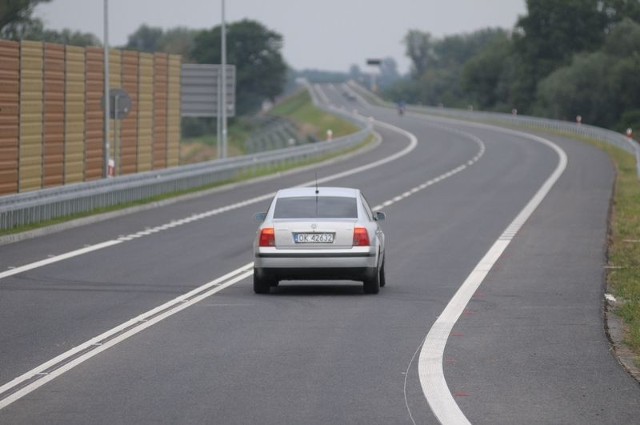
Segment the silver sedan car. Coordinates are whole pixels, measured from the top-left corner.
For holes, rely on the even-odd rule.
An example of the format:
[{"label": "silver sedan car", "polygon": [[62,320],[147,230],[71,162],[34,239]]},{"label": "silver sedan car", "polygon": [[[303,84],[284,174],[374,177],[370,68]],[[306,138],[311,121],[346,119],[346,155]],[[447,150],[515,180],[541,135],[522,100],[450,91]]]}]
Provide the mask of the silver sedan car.
[{"label": "silver sedan car", "polygon": [[260,223],[254,243],[254,292],[267,293],[282,280],[349,280],[362,281],[364,292],[374,294],[385,284],[385,237],[379,223],[386,218],[383,212],[373,212],[359,189],[330,187],[306,187],[285,189],[277,192],[267,212],[256,214],[256,218]]}]

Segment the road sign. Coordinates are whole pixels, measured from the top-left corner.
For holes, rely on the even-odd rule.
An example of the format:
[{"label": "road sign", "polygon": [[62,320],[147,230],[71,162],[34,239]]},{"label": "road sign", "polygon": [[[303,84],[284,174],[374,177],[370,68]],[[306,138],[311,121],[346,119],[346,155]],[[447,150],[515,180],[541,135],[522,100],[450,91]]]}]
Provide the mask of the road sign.
[{"label": "road sign", "polygon": [[[110,118],[112,119],[121,120],[127,117],[130,112],[132,108],[132,101],[130,97],[126,91],[122,89],[118,88],[114,88],[109,90],[110,96],[109,102],[110,104]],[[102,99],[102,107],[104,111],[104,96]]]},{"label": "road sign", "polygon": [[[184,117],[219,117],[222,86],[221,76],[222,66],[214,64],[182,64],[181,103],[181,115]],[[226,116],[231,117],[235,116],[235,88],[236,84],[235,65],[227,65],[226,70]]]}]

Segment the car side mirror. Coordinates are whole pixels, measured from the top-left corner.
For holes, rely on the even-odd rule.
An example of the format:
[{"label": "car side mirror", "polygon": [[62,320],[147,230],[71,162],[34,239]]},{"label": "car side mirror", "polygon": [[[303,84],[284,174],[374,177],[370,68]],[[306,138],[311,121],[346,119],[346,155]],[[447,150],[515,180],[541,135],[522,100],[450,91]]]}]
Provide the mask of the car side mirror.
[{"label": "car side mirror", "polygon": [[262,212],[254,215],[254,217],[255,221],[260,222],[264,222],[266,218],[267,214],[266,212]]},{"label": "car side mirror", "polygon": [[377,210],[374,214],[374,219],[377,221],[385,221],[386,219],[386,214],[382,212],[378,211]]}]

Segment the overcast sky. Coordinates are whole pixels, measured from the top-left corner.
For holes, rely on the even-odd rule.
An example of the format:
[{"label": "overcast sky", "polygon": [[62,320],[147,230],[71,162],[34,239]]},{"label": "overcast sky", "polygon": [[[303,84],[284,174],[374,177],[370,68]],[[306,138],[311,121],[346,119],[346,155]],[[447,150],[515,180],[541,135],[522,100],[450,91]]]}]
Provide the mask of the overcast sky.
[{"label": "overcast sky", "polygon": [[[425,31],[438,38],[447,35],[466,33],[488,27],[512,28],[519,16],[526,13],[525,0],[226,0],[226,22],[234,22],[246,18],[258,21],[284,36],[283,55],[288,64],[296,69],[317,69],[347,72],[352,63],[366,69],[365,59],[392,57],[397,61],[401,72],[406,72],[410,66],[401,41],[410,29]],[[165,29],[184,27],[196,29],[210,28],[221,23],[221,0],[109,0],[109,41],[112,46],[126,45],[128,36],[144,24]],[[53,0],[48,4],[38,5],[35,15],[44,21],[47,28],[60,30],[66,28],[76,31],[89,32],[103,39],[103,14],[104,0]]]}]

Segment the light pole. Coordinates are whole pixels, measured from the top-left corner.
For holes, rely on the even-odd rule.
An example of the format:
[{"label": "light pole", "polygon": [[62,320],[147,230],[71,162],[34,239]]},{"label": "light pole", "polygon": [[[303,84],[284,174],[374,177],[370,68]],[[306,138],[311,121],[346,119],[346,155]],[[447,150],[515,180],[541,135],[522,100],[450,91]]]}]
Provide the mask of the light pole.
[{"label": "light pole", "polygon": [[109,170],[110,130],[110,104],[109,81],[110,77],[109,68],[109,52],[108,29],[108,0],[104,0],[104,78],[104,154],[104,176],[106,179],[109,175],[108,168]]},{"label": "light pole", "polygon": [[226,97],[226,64],[227,60],[226,55],[226,33],[225,10],[225,0],[221,0],[222,9],[221,36],[221,108],[220,112],[222,124],[222,158],[227,158],[227,115],[226,110],[227,106]]}]

